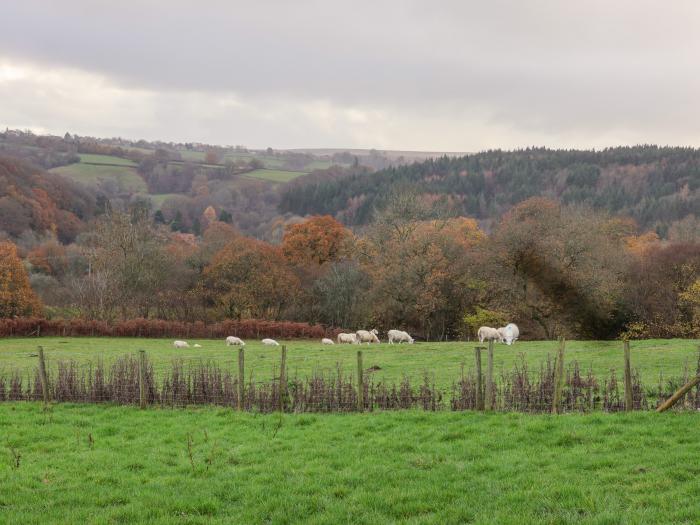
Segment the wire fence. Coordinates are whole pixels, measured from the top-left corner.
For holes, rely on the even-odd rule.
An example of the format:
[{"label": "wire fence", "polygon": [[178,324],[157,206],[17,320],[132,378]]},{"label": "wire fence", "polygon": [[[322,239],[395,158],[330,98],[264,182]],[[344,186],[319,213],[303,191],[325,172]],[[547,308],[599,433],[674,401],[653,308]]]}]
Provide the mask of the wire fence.
[{"label": "wire fence", "polygon": [[[35,368],[0,371],[0,401],[26,401],[100,403],[142,406],[183,407],[191,405],[215,405],[256,412],[350,412],[384,410],[420,409],[428,411],[494,410],[536,413],[641,410],[654,409],[670,399],[679,388],[700,375],[700,352],[695,375],[687,367],[678,375],[659,381],[658,385],[644,385],[637,370],[628,366],[621,379],[613,369],[606,376],[596,376],[591,369],[583,371],[576,360],[564,365],[563,343],[558,356],[548,358],[532,369],[523,357],[509,370],[493,375],[491,347],[486,370],[481,369],[481,348],[475,348],[475,366],[464,366],[448,387],[436,385],[433,373],[425,372],[419,380],[405,375],[398,381],[375,380],[372,368],[363,368],[362,351],[358,352],[357,370],[347,371],[339,365],[333,370],[317,370],[304,377],[289,376],[286,364],[286,348],[282,347],[280,363],[272,366],[270,376],[261,380],[245,372],[245,351],[240,349],[237,363],[178,359],[156,371],[145,353],[124,355],[109,363],[101,359],[80,363],[74,360],[57,361],[49,370],[41,348]],[[676,407],[700,410],[700,385],[695,384],[679,397]]]}]

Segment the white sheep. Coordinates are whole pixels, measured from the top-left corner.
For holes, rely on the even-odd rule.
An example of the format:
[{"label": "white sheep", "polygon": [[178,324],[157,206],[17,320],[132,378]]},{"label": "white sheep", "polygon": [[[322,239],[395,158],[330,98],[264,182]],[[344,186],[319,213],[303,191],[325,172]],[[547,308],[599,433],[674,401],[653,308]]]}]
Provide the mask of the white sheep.
[{"label": "white sheep", "polygon": [[379,332],[375,329],[370,331],[362,330],[358,330],[356,333],[359,342],[364,343],[380,343],[380,342],[377,336]]},{"label": "white sheep", "polygon": [[176,348],[189,348],[189,344],[185,341],[179,340],[177,340],[173,342],[173,346]]},{"label": "white sheep", "polygon": [[344,344],[342,343],[353,344],[358,344],[359,342],[356,333],[338,333],[337,340],[338,344]]},{"label": "white sheep", "polygon": [[414,344],[414,340],[407,332],[398,330],[388,330],[388,340],[389,344],[400,343],[406,342],[410,344]]},{"label": "white sheep", "polygon": [[228,336],[226,339],[226,345],[229,346],[234,345],[241,346],[245,346],[245,342],[241,339],[235,336]]},{"label": "white sheep", "polygon": [[266,338],[261,341],[263,345],[272,346],[279,346],[279,343],[273,339],[267,338]]},{"label": "white sheep", "polygon": [[197,343],[196,342],[193,346],[195,347],[193,348],[202,348],[202,345]]},{"label": "white sheep", "polygon": [[323,338],[321,341],[322,344],[325,345],[333,345],[334,343],[332,339],[327,338]]},{"label": "white sheep", "polygon": [[503,340],[507,345],[511,345],[518,340],[519,336],[519,328],[513,323],[509,323],[504,329],[503,336]]},{"label": "white sheep", "polygon": [[498,330],[490,327],[483,326],[478,329],[478,337],[480,342],[482,343],[485,341],[501,341],[501,336]]}]

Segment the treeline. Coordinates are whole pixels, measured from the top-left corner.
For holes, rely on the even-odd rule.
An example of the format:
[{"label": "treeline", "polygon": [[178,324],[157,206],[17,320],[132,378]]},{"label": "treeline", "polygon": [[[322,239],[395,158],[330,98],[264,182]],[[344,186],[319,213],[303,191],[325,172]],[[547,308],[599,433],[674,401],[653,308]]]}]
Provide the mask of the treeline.
[{"label": "treeline", "polygon": [[404,166],[394,167],[370,174],[359,173],[340,178],[332,176],[290,185],[283,193],[279,210],[304,216],[310,214],[330,214],[349,225],[363,225],[371,222],[393,194],[408,188],[422,195],[426,201],[438,201],[455,214],[474,217],[482,220],[495,221],[517,203],[534,196],[544,196],[565,204],[579,204],[610,213],[632,217],[641,227],[654,229],[661,237],[668,237],[676,222],[700,211],[700,150],[692,148],[677,148],[649,146],[611,148],[597,151],[530,149],[509,152],[497,150],[459,157],[444,157]]},{"label": "treeline", "polygon": [[284,227],[279,245],[247,237],[231,225],[218,220],[214,209],[200,217],[202,235],[182,234],[157,222],[147,209],[136,206],[127,211],[109,210],[95,218],[73,244],[66,245],[51,239],[17,249],[13,243],[0,244],[0,306],[0,317],[31,316],[44,312],[49,318],[76,318],[114,323],[136,318],[209,324],[229,320],[292,321],[327,327],[405,329],[420,339],[440,340],[473,337],[480,325],[500,326],[511,320],[519,325],[524,338],[551,338],[561,335],[580,338],[645,337],[700,337],[700,242],[661,240],[654,231],[641,232],[633,219],[615,217],[583,206],[564,205],[541,197],[529,199],[513,207],[486,233],[474,219],[450,216],[438,201],[427,204],[420,193],[408,191],[392,195],[371,225],[355,233],[330,216],[317,216]]}]

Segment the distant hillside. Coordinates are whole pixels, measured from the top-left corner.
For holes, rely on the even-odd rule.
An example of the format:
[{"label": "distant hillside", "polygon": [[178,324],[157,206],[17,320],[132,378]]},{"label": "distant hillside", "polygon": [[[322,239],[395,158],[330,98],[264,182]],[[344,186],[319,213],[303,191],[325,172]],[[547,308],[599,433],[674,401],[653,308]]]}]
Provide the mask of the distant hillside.
[{"label": "distant hillside", "polygon": [[53,231],[62,242],[71,242],[81,230],[85,221],[94,215],[96,207],[96,198],[90,190],[63,177],[45,172],[22,160],[0,156],[0,232],[12,238],[17,238],[29,231],[41,234]]},{"label": "distant hillside", "polygon": [[331,214],[351,225],[360,225],[368,223],[390,194],[405,188],[415,190],[431,201],[441,200],[456,213],[487,221],[499,217],[516,203],[536,195],[546,196],[568,204],[578,203],[632,217],[644,228],[655,228],[664,237],[670,224],[689,215],[700,215],[700,150],[691,148],[664,148],[651,146],[613,148],[597,151],[531,149],[509,152],[496,150],[453,158],[441,157],[414,164],[390,168],[372,173],[353,174],[342,177],[332,174],[327,177],[300,178],[284,189],[279,210],[300,215],[317,214]]}]

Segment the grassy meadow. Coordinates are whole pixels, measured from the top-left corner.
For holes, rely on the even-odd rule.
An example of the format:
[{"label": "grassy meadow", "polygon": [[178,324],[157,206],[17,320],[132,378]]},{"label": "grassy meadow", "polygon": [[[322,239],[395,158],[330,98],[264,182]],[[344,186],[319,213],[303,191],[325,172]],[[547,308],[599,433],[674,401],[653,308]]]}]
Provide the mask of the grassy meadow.
[{"label": "grassy meadow", "polygon": [[268,169],[258,169],[247,173],[243,176],[273,182],[288,182],[307,173],[303,172],[282,170]]},{"label": "grassy meadow", "polygon": [[104,181],[110,180],[114,182],[120,190],[135,193],[147,193],[148,189],[146,183],[136,170],[133,163],[125,159],[109,156],[83,154],[81,158],[81,162],[55,168],[48,171],[61,175],[90,186],[96,186]]},{"label": "grassy meadow", "polygon": [[460,523],[547,524],[699,523],[700,519],[700,435],[690,430],[700,424],[700,415],[693,413],[652,413],[565,415],[393,412],[346,415],[256,415],[215,408],[171,410],[92,405],[56,405],[44,411],[39,403],[0,403],[0,487],[0,522],[9,524],[40,523],[207,523],[367,523],[456,524]]},{"label": "grassy meadow", "polygon": [[[288,368],[290,376],[306,377],[313,371],[334,371],[339,365],[344,370],[350,372],[356,369],[356,350],[362,349],[365,368],[378,367],[373,376],[375,381],[399,382],[404,374],[419,381],[427,371],[438,386],[447,388],[459,377],[462,364],[467,368],[473,367],[475,342],[419,343],[411,345],[343,345],[325,346],[316,341],[301,340],[279,341],[288,348]],[[43,345],[50,368],[60,360],[75,360],[82,364],[102,358],[106,363],[125,354],[145,350],[156,371],[169,366],[174,359],[193,360],[213,360],[236,371],[238,347],[226,347],[224,340],[188,340],[191,345],[199,343],[203,348],[174,349],[171,339],[85,337],[75,338],[44,337],[40,338],[0,338],[0,374],[16,368],[30,370],[37,365],[36,346]],[[680,376],[685,366],[694,371],[697,363],[698,341],[673,339],[636,341],[631,342],[633,367],[638,369],[644,385],[649,388],[656,386],[661,372],[665,377]],[[591,367],[596,376],[603,378],[614,368],[621,378],[623,365],[622,343],[618,341],[568,341],[566,348],[566,362],[576,360],[585,372]],[[524,358],[533,374],[547,358],[556,354],[557,341],[520,341],[512,346],[500,344],[495,345],[494,360],[496,377],[501,370],[509,370]],[[245,346],[246,374],[253,373],[257,380],[268,380],[279,366],[280,350],[251,340]]]}]

